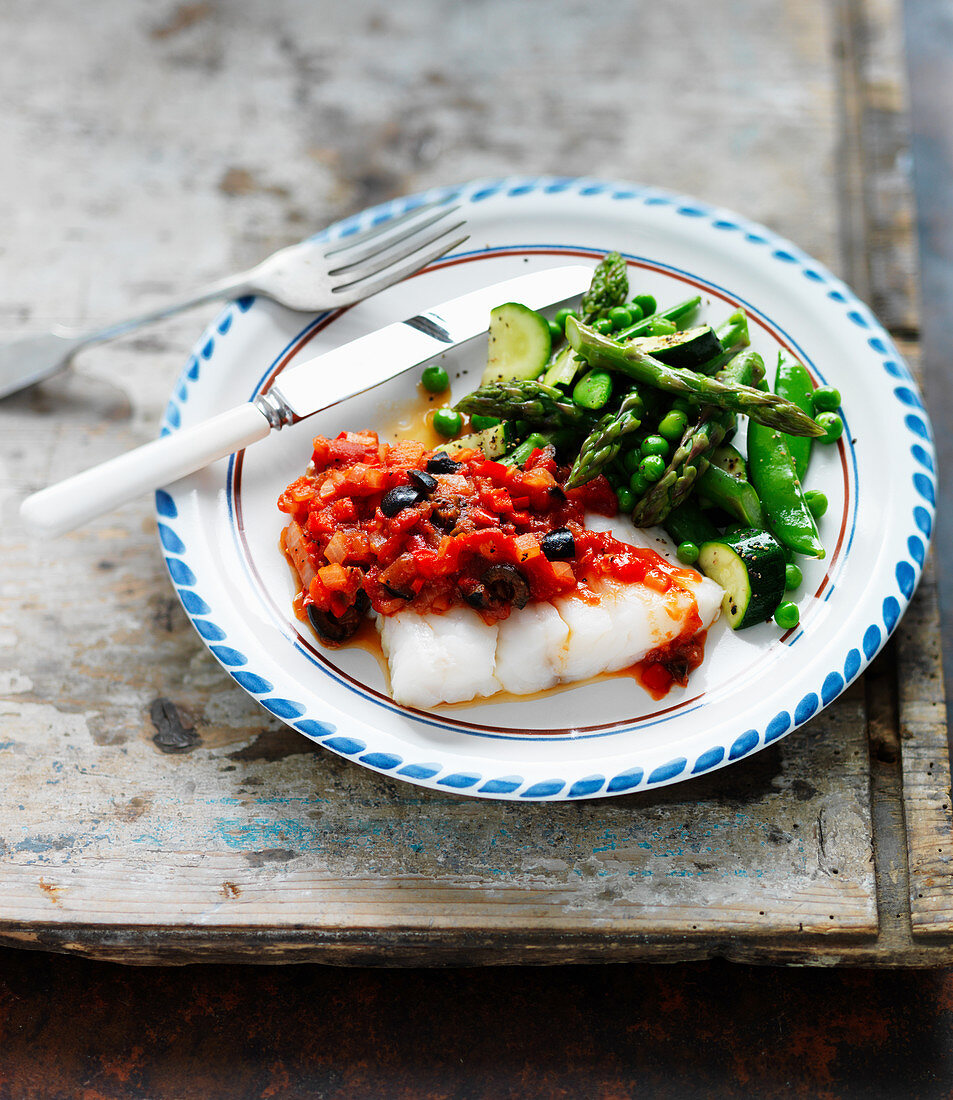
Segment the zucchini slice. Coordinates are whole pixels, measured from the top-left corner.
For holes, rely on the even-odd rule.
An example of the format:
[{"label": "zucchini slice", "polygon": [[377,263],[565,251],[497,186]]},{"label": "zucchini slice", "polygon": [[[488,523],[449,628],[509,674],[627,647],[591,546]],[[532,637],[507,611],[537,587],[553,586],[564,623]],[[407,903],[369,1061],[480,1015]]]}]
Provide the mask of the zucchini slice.
[{"label": "zucchini slice", "polygon": [[711,457],[711,462],[736,479],[747,481],[748,477],[745,459],[736,448],[729,444],[724,444],[715,449]]},{"label": "zucchini slice", "polygon": [[700,550],[697,566],[704,574],[719,583],[725,590],[722,609],[731,628],[737,630],[764,622],[772,616],[783,599],[785,584],[785,555],[779,543],[767,532],[750,529],[703,543]]},{"label": "zucchini slice", "polygon": [[510,302],[496,307],[491,311],[487,365],[481,379],[481,385],[500,381],[536,379],[543,373],[549,361],[552,340],[548,322],[542,315],[522,304]]},{"label": "zucchini slice", "polygon": [[631,341],[632,345],[661,362],[674,367],[692,369],[712,359],[723,351],[722,345],[711,326],[703,325],[666,335],[639,337]]},{"label": "zucchini slice", "polygon": [[440,444],[435,450],[446,453],[452,457],[465,450],[481,449],[487,458],[494,459],[505,454],[510,445],[505,424],[500,424],[478,432],[467,434],[449,442]]},{"label": "zucchini slice", "polygon": [[544,378],[544,383],[549,386],[564,385],[568,386],[572,383],[580,369],[586,364],[576,359],[574,350],[567,343],[555,356],[549,365]]}]

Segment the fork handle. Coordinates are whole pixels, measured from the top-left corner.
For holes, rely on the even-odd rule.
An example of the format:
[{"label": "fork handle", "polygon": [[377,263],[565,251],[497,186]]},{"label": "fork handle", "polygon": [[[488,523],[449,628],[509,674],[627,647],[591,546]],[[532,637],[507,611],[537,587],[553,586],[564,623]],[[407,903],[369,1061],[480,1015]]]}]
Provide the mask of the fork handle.
[{"label": "fork handle", "polygon": [[207,285],[187,296],[166,303],[153,309],[93,330],[69,334],[74,338],[76,348],[113,339],[139,327],[210,302],[226,298],[234,298],[253,292],[247,271]]},{"label": "fork handle", "polygon": [[151,490],[155,490],[266,437],[272,429],[264,411],[252,402],[220,414],[196,426],[167,435],[44,489],[26,498],[20,508],[21,519],[31,528],[46,535],[62,534]]}]

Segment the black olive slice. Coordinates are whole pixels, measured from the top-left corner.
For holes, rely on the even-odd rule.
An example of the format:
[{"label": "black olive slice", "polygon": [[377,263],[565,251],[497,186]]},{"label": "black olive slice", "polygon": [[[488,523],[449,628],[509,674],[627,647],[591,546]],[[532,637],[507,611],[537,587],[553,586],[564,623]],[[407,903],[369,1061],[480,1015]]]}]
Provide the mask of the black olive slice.
[{"label": "black olive slice", "polygon": [[392,518],[405,508],[413,506],[419,502],[420,496],[416,488],[410,485],[399,485],[385,493],[380,503],[380,508],[385,517]]},{"label": "black olive slice", "polygon": [[489,604],[511,604],[520,609],[524,607],[530,598],[529,584],[516,567],[510,564],[500,563],[489,567],[481,576],[481,586],[485,589]]},{"label": "black olive slice", "polygon": [[430,517],[433,524],[445,531],[452,531],[459,519],[462,511],[460,497],[449,500],[439,498],[433,502],[433,510]]},{"label": "black olive slice", "polygon": [[408,471],[408,476],[412,484],[419,492],[421,496],[430,496],[438,487],[438,483],[430,474],[416,469],[412,469]]},{"label": "black olive slice", "polygon": [[461,468],[461,464],[458,463],[445,453],[440,452],[434,455],[426,464],[426,471],[431,474],[450,474],[455,473]]},{"label": "black olive slice", "polygon": [[540,547],[545,557],[551,561],[562,561],[574,559],[576,555],[576,548],[573,534],[568,528],[562,527],[547,533],[541,541]]},{"label": "black olive slice", "polygon": [[[362,609],[356,602],[340,617],[335,616],[329,612],[322,611],[313,605],[308,605],[307,612],[309,621],[323,643],[334,645],[340,644],[350,638],[357,630],[361,623],[367,605]],[[366,594],[360,593],[367,600]]]},{"label": "black olive slice", "polygon": [[472,591],[465,593],[463,598],[468,605],[478,610],[482,610],[487,606],[488,602],[486,588],[481,584],[475,587]]}]

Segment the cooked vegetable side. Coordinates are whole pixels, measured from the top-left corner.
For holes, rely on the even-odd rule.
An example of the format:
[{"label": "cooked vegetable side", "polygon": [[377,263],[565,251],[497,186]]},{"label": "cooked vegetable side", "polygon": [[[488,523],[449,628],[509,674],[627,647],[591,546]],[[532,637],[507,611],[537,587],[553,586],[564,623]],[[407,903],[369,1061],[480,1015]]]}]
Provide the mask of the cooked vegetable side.
[{"label": "cooked vegetable side", "polygon": [[[717,325],[697,323],[698,296],[661,308],[653,296],[639,293],[627,302],[619,255],[612,253],[594,272],[592,287],[576,309],[562,308],[555,317],[549,361],[535,377],[512,377],[505,386],[481,386],[457,402],[456,410],[469,415],[493,415],[538,442],[541,434],[571,466],[567,487],[577,487],[598,476],[606,476],[616,493],[617,507],[640,527],[668,523],[682,562],[696,561],[703,571],[709,556],[696,556],[694,550],[733,525],[770,534],[788,556],[825,557],[817,523],[828,507],[824,495],[804,488],[814,442],[835,443],[843,431],[838,390],[827,386],[816,388],[805,366],[780,355],[773,390],[767,386],[763,358],[751,347],[747,315],[739,308]],[[743,616],[728,616],[737,630],[772,618],[783,594],[784,584],[768,601],[758,598]],[[503,461],[522,462],[527,450],[518,443]],[[740,418],[748,420],[742,434],[746,455],[735,446]],[[801,570],[788,560],[788,580]]]}]

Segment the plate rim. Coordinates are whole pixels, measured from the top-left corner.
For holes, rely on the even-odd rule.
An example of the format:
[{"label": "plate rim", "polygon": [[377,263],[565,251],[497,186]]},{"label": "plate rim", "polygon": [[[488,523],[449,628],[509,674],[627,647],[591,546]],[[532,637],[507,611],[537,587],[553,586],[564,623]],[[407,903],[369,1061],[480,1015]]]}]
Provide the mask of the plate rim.
[{"label": "plate rim", "polygon": [[[452,760],[449,769],[435,766],[432,752],[426,764],[371,750],[365,742],[305,716],[301,704],[258,690],[267,680],[243,668],[242,653],[217,643],[217,626],[200,608],[204,602],[189,581],[186,545],[174,528],[178,510],[173,496],[164,489],[156,493],[158,533],[170,579],[190,621],[214,657],[239,685],[268,711],[325,748],[380,773],[433,789],[477,797],[523,801],[555,801],[614,796],[680,782],[735,762],[787,736],[834,700],[879,652],[900,621],[919,582],[935,525],[935,455],[930,421],[916,383],[892,339],[867,306],[839,278],[793,244],[766,227],[723,208],[656,187],[586,177],[506,176],[435,188],[390,200],[334,223],[309,239],[323,240],[340,238],[435,199],[477,203],[494,196],[519,197],[537,192],[640,200],[647,206],[667,206],[686,218],[706,219],[720,230],[742,234],[748,243],[769,248],[773,257],[826,288],[828,296],[844,308],[849,321],[868,332],[866,343],[894,369],[887,372],[904,385],[893,388],[896,398],[910,409],[904,420],[915,441],[912,451],[923,470],[914,477],[914,489],[921,499],[914,507],[914,521],[923,538],[908,538],[909,557],[895,564],[899,595],[882,600],[882,623],[870,623],[858,644],[849,650],[842,672],[832,669],[817,692],[806,693],[791,713],[785,709],[764,725],[764,731],[746,730],[730,745],[714,745],[691,761],[682,756],[656,767],[646,776],[644,767],[630,766],[614,774],[535,780],[516,775],[494,776],[459,771],[459,763]],[[229,302],[201,334],[175,385],[162,422],[161,435],[176,431],[190,386],[199,379],[200,364],[212,360],[218,338],[227,334],[237,315],[250,310],[254,297]],[[313,317],[275,358],[276,364],[305,331],[333,311]],[[552,769],[574,768],[567,760]]]}]

